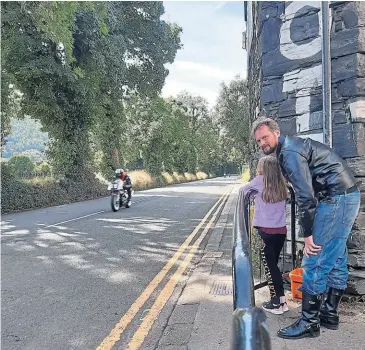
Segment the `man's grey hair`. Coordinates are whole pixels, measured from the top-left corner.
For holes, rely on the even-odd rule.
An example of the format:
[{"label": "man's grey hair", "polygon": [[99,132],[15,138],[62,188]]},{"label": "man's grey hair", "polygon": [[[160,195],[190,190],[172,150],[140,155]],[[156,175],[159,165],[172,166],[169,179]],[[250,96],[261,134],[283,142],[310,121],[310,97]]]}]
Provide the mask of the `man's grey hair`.
[{"label": "man's grey hair", "polygon": [[251,131],[252,132],[252,136],[254,136],[256,131],[263,126],[267,126],[271,132],[278,131],[280,132],[280,129],[278,123],[274,120],[270,118],[264,117],[260,117],[253,123]]}]

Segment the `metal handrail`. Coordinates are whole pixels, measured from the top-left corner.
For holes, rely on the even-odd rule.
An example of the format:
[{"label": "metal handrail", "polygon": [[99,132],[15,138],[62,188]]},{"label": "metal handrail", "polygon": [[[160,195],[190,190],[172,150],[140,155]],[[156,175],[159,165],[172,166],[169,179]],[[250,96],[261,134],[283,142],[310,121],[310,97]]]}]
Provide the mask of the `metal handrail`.
[{"label": "metal handrail", "polygon": [[234,305],[233,322],[233,330],[231,348],[233,350],[271,350],[271,344],[270,337],[266,323],[266,314],[262,309],[255,307],[254,285],[251,259],[250,252],[250,241],[248,235],[248,220],[247,205],[251,191],[245,194],[242,188],[239,192],[234,219],[233,232],[232,267]]},{"label": "metal handrail", "polygon": [[[233,232],[232,267],[233,289],[233,304],[234,308],[233,321],[232,350],[271,350],[271,342],[270,337],[266,323],[266,313],[260,308],[255,307],[255,299],[254,290],[267,284],[265,282],[255,285],[253,276],[250,234],[251,230],[250,225],[250,199],[257,191],[251,190],[246,193],[240,188],[234,217]],[[296,213],[295,194],[293,189],[290,185],[289,188],[291,203],[291,248],[292,268],[295,269],[296,265],[296,234],[295,221]]]},{"label": "metal handrail", "polygon": [[250,243],[248,233],[248,216],[246,203],[253,191],[250,191],[245,194],[243,190],[240,188],[234,217],[233,234],[232,265],[233,286],[234,304],[234,310],[238,308],[248,308],[255,305],[254,287],[254,283],[252,269],[252,264],[250,254]]},{"label": "metal handrail", "polygon": [[295,193],[293,187],[289,186],[288,186],[291,198],[291,244],[292,264],[293,271],[296,267],[296,262],[297,258],[296,251],[297,247],[296,246],[296,208]]}]

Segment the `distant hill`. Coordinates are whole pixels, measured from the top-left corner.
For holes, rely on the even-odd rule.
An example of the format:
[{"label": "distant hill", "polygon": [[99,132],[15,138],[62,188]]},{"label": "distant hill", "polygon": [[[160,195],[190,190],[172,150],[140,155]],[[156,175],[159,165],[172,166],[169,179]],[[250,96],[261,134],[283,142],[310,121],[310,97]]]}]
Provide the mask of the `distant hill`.
[{"label": "distant hill", "polygon": [[37,162],[45,160],[45,145],[48,140],[48,134],[41,131],[41,123],[29,117],[26,117],[22,120],[14,119],[11,123],[11,134],[7,137],[7,141],[2,151],[2,158],[9,158],[15,154],[24,153],[29,156],[35,161]]}]

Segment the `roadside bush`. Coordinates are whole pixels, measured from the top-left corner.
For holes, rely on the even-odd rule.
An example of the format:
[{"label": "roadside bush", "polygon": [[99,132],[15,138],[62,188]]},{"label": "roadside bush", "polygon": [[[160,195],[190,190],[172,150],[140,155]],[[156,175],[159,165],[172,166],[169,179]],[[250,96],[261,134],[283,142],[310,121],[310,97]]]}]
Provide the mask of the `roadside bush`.
[{"label": "roadside bush", "polygon": [[109,195],[105,185],[96,180],[88,178],[81,182],[76,183],[57,181],[52,178],[38,178],[26,180],[16,179],[7,165],[2,162],[1,173],[1,212],[6,213],[25,210],[58,205],[79,201],[96,198],[107,195]]},{"label": "roadside bush", "polygon": [[209,175],[203,172],[198,172],[197,171],[196,176],[198,180],[203,180],[209,178],[207,177],[212,177],[212,175],[209,176]]},{"label": "roadside bush", "polygon": [[190,182],[191,181],[196,181],[197,179],[196,175],[193,175],[195,174],[185,172],[184,175],[185,179]]},{"label": "roadside bush", "polygon": [[244,183],[248,182],[250,179],[250,169],[248,168],[247,167],[241,175],[241,182]]},{"label": "roadside bush", "polygon": [[54,183],[55,181],[56,180],[52,177],[35,177],[33,178],[20,180],[23,182],[27,184],[36,185],[43,185],[43,186],[47,184],[50,185]]},{"label": "roadside bush", "polygon": [[35,167],[35,165],[29,157],[25,155],[19,154],[12,156],[7,163],[7,167],[8,166],[10,171],[16,179],[17,178],[24,178],[29,177],[33,174]]},{"label": "roadside bush", "polygon": [[180,174],[176,172],[174,172],[173,171],[172,176],[174,179],[174,183],[178,183],[185,182],[185,180],[184,175]]},{"label": "roadside bush", "polygon": [[[27,179],[15,179],[7,163],[2,162],[1,170],[1,180],[2,184],[1,199],[1,212],[6,213],[58,205],[79,201],[97,198],[109,195],[107,188],[108,181],[98,174],[96,179],[88,177],[77,181],[61,180],[57,181],[51,177]],[[128,173],[132,181],[134,190],[143,190],[152,188],[163,187],[167,185],[191,181],[198,179],[208,178],[207,174],[200,172],[196,175],[188,173],[182,174],[175,173],[171,174],[166,172],[158,176],[153,177],[147,172],[143,170],[139,170]]]},{"label": "roadside bush", "polygon": [[43,161],[43,162],[36,166],[35,169],[35,173],[37,176],[46,177],[51,175],[51,167],[47,162]]},{"label": "roadside bush", "polygon": [[171,184],[166,183],[166,182],[162,175],[154,177],[153,187],[152,185],[151,188],[157,188],[164,187]]},{"label": "roadside bush", "polygon": [[167,172],[164,172],[161,174],[165,183],[169,185],[169,184],[173,184],[174,183],[174,179],[172,175]]},{"label": "roadside bush", "polygon": [[147,171],[143,170],[135,170],[137,171],[132,171],[128,173],[132,181],[133,186],[134,190],[142,190],[150,188],[153,186],[154,181],[152,177]]}]

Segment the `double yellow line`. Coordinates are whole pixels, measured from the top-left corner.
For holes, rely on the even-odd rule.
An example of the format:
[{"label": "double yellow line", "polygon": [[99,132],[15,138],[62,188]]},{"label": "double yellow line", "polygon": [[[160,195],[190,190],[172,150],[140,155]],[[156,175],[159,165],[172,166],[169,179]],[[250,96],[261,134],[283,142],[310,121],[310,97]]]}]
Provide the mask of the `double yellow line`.
[{"label": "double yellow line", "polygon": [[[128,350],[134,350],[139,349],[157,317],[172,294],[174,289],[209,230],[225,202],[226,199],[229,195],[229,191],[221,196],[193,231],[186,239],[173,256],[158,274],[157,274],[116,325],[109,334],[97,348],[97,350],[104,350],[111,349],[120,339],[121,335],[126,328],[132,321],[141,308],[146,302],[167,274],[175,264],[179,258],[189,246],[196,235],[211,215],[213,215],[199,237],[190,248],[189,252],[177,270],[170,279],[160,293],[152,307],[135,333],[128,346]],[[217,207],[217,210],[212,214]]]}]

